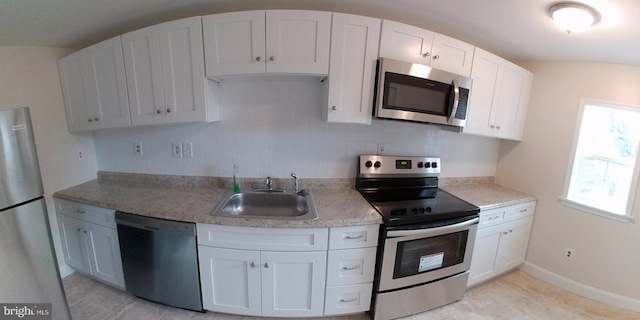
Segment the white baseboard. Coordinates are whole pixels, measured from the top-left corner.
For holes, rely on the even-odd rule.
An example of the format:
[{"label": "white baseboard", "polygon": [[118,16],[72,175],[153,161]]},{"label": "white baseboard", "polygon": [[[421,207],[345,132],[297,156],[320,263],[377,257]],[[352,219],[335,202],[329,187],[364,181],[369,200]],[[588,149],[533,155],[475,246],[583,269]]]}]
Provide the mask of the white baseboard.
[{"label": "white baseboard", "polygon": [[593,300],[633,311],[640,312],[640,300],[627,297],[589,286],[564,277],[550,271],[542,268],[529,262],[526,262],[518,268],[528,274],[553,285],[576,294],[580,295]]},{"label": "white baseboard", "polygon": [[65,264],[66,265],[61,266],[59,270],[60,272],[61,278],[63,279],[69,276],[74,273],[75,273],[75,270],[69,266]]}]

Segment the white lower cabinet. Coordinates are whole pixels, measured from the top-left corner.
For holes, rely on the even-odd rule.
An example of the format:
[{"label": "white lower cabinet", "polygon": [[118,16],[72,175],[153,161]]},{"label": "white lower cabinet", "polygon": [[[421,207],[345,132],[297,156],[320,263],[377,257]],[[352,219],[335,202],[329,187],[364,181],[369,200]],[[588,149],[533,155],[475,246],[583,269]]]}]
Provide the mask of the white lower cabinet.
[{"label": "white lower cabinet", "polygon": [[[324,306],[328,231],[326,228],[312,229],[247,228],[198,224],[198,246],[203,302],[204,308],[211,311],[256,316],[295,317],[323,316]],[[296,245],[296,240],[315,239],[312,243],[316,251],[301,251]],[[218,237],[213,234],[235,234],[237,238],[227,237]],[[247,250],[253,245],[262,249],[268,246],[269,250]]]},{"label": "white lower cabinet", "polygon": [[348,314],[368,311],[370,308],[378,240],[378,225],[368,225],[370,226],[339,227],[330,229],[327,265],[327,283],[324,315],[330,315]]},{"label": "white lower cabinet", "polygon": [[369,310],[375,265],[378,225],[334,228],[256,228],[198,224],[198,247],[203,305],[206,310],[240,315],[296,318],[355,313]]},{"label": "white lower cabinet", "polygon": [[79,272],[121,289],[125,288],[118,236],[115,222],[114,211],[56,199],[57,216],[63,248],[65,262]]},{"label": "white lower cabinet", "polygon": [[489,210],[480,212],[481,219],[476,238],[471,264],[468,286],[471,286],[513,269],[523,263],[525,260],[535,207],[535,201],[523,204]]}]

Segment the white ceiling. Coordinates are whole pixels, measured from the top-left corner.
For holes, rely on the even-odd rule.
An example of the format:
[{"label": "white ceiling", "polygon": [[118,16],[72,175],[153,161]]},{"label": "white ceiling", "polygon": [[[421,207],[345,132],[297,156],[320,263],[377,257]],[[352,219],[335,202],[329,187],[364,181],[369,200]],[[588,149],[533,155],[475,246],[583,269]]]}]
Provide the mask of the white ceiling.
[{"label": "white ceiling", "polygon": [[429,29],[465,41],[514,61],[552,60],[591,61],[640,65],[640,0],[579,0],[599,10],[602,20],[590,30],[582,33],[568,34],[555,27],[547,12],[549,6],[558,1],[552,0],[0,0],[0,46],[45,46],[74,48],[78,49],[111,37],[157,23],[185,17],[240,10],[285,8],[321,10],[359,14],[399,21]]}]

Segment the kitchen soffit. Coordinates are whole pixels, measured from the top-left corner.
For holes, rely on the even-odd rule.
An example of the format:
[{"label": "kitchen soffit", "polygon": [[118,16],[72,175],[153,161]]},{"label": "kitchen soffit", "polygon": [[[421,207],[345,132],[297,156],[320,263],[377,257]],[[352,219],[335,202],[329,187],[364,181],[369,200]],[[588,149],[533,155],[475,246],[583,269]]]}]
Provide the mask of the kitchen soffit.
[{"label": "kitchen soffit", "polygon": [[308,9],[350,13],[390,19],[429,29],[470,43],[514,61],[564,60],[604,62],[640,65],[640,20],[632,18],[640,15],[640,2],[636,0],[581,0],[586,4],[598,10],[603,19],[588,32],[568,35],[556,27],[548,13],[548,8],[557,1],[549,0],[521,1],[505,0],[482,1],[452,0],[427,1],[421,0],[266,0],[262,1],[244,0],[130,0],[126,1],[106,0],[67,0],[45,1],[3,0],[0,4],[0,46],[34,46],[80,48],[123,33],[158,23],[180,18],[222,12],[261,9]]}]

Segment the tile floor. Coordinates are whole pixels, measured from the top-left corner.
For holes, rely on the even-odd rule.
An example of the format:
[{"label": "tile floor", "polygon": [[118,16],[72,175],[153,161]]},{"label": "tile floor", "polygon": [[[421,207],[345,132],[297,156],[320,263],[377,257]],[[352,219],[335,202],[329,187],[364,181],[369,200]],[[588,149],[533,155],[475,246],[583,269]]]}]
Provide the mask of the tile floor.
[{"label": "tile floor", "polygon": [[[527,320],[586,319],[611,320],[640,319],[640,314],[593,301],[557,288],[519,271],[514,271],[499,278],[474,287],[468,290],[463,300],[428,312],[404,318],[406,320],[452,320],[523,319]],[[74,320],[174,320],[257,320],[261,318],[212,313],[199,313],[174,308],[146,301],[130,294],[110,287],[81,275],[74,274],[63,281],[71,311]],[[365,313],[354,315],[321,319],[342,320],[364,320],[369,319]]]}]

